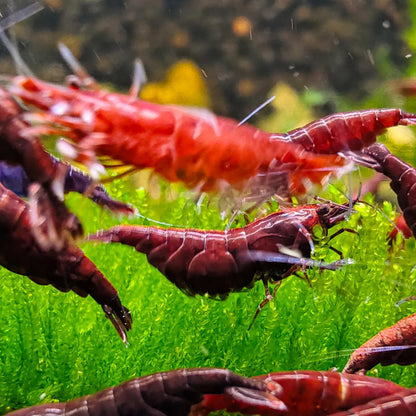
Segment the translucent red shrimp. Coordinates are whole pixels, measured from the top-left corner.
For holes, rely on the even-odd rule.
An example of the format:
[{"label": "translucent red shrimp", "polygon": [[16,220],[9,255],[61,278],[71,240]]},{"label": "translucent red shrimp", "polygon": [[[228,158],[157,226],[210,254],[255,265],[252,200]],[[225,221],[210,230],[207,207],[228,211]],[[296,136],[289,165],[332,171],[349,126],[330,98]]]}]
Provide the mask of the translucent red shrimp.
[{"label": "translucent red shrimp", "polygon": [[44,133],[62,135],[73,141],[75,145],[66,153],[85,163],[93,170],[98,169],[95,156],[107,156],[120,161],[121,165],[139,168],[152,168],[171,182],[182,181],[187,187],[208,191],[219,190],[229,185],[239,189],[261,185],[271,187],[279,194],[304,193],[307,187],[304,183],[322,184],[331,175],[344,173],[341,168],[348,162],[336,155],[340,152],[356,151],[375,142],[376,136],[389,127],[397,125],[411,125],[416,123],[416,115],[397,109],[369,110],[334,114],[284,134],[270,134],[251,126],[218,116],[206,111],[154,104],[134,98],[140,81],[136,78],[129,96],[103,91],[75,59],[67,48],[60,44],[61,53],[77,75],[69,87],[58,87],[30,77],[17,77],[12,80],[11,91],[27,103],[37,107],[42,111],[31,118],[45,125],[41,129]]},{"label": "translucent red shrimp", "polygon": [[191,416],[204,416],[215,410],[225,409],[229,412],[237,412],[247,414],[257,414],[261,416],[276,416],[280,415],[291,416],[323,416],[364,404],[371,400],[408,390],[389,381],[377,378],[351,374],[342,374],[335,371],[289,371],[287,372],[278,372],[255,377],[264,381],[275,397],[280,400],[286,409],[262,409],[253,405],[249,407],[245,407],[231,396],[223,395],[205,395],[204,400],[192,410]]},{"label": "translucent red shrimp", "polygon": [[353,353],[343,370],[344,373],[359,373],[364,374],[378,364],[385,366],[393,364],[405,365],[409,365],[416,362],[416,327],[416,313],[399,321],[392,326],[383,330],[366,342]]},{"label": "translucent red shrimp", "polygon": [[[106,315],[112,322],[124,342],[127,342],[126,332],[131,328],[131,319],[130,312],[122,305],[116,290],[92,262],[78,247],[67,243],[62,247],[45,248],[38,244],[35,234],[42,231],[45,236],[53,232],[53,231],[43,229],[50,227],[51,219],[57,212],[53,210],[48,210],[48,218],[37,217],[34,222],[32,210],[22,199],[7,189],[0,182],[0,264],[12,272],[27,276],[36,283],[44,285],[49,284],[64,292],[73,291],[83,297],[90,295],[97,303],[101,305]],[[42,188],[38,185],[31,185],[37,188],[34,192],[41,192]]]},{"label": "translucent red shrimp", "polygon": [[154,266],[179,288],[190,295],[203,294],[225,297],[232,291],[239,291],[246,287],[251,287],[258,280],[262,280],[266,290],[266,298],[259,307],[257,314],[263,306],[269,302],[272,297],[268,288],[268,281],[277,283],[297,271],[313,266],[334,270],[344,264],[348,264],[350,260],[342,260],[329,264],[314,261],[310,258],[314,248],[312,236],[314,227],[320,225],[325,231],[344,219],[350,209],[347,205],[328,204],[306,205],[281,211],[260,219],[242,228],[238,228],[227,231],[203,231],[192,229],[166,229],[144,226],[117,226],[107,230],[103,230],[89,236],[89,240],[120,243],[132,246],[138,251],[146,254],[149,262]]},{"label": "translucent red shrimp", "polygon": [[229,186],[239,189],[255,189],[260,186],[273,188],[273,192],[281,194],[304,193],[309,183],[322,185],[333,174],[341,174],[345,170],[346,160],[337,155],[316,155],[305,151],[302,146],[282,140],[272,140],[270,134],[248,125],[241,125],[236,121],[215,115],[205,110],[194,110],[150,103],[127,96],[95,89],[83,90],[73,87],[55,86],[29,77],[16,77],[10,90],[27,103],[38,107],[41,111],[30,118],[44,125],[36,130],[48,134],[56,134],[70,139],[75,146],[66,153],[88,166],[97,175],[99,170],[95,156],[108,156],[126,166],[131,166],[137,169],[150,168],[171,182],[181,182],[190,188],[205,191],[219,191]]}]

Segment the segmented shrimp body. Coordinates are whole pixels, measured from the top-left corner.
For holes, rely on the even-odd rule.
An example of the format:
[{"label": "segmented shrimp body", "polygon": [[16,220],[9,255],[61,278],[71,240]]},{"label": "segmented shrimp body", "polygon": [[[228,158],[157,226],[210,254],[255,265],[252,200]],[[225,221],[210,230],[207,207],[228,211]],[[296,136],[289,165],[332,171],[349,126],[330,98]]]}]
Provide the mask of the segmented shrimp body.
[{"label": "segmented shrimp body", "polygon": [[398,199],[398,203],[403,212],[404,218],[413,235],[416,235],[416,169],[410,165],[406,163],[396,156],[390,153],[388,149],[383,144],[375,144],[364,150],[364,153],[374,159],[378,165],[374,168],[379,171],[391,179],[390,186],[396,194]]},{"label": "segmented shrimp body", "polygon": [[[131,319],[129,311],[121,303],[117,291],[92,262],[79,248],[71,244],[67,244],[59,249],[55,247],[47,249],[38,244],[35,234],[44,228],[49,226],[49,220],[45,221],[41,218],[37,219],[39,223],[34,225],[28,205],[20,198],[12,192],[8,190],[0,182],[0,232],[2,237],[0,241],[0,264],[15,273],[27,276],[37,284],[51,284],[59,290],[65,292],[72,290],[83,297],[90,295],[99,303],[116,328],[122,338],[126,341],[125,332],[131,328]],[[48,213],[52,216],[56,213],[52,210]]]},{"label": "segmented shrimp body", "polygon": [[276,134],[271,137],[285,140],[295,143],[300,144],[307,150],[315,153],[324,154],[335,154],[339,152],[351,152],[359,151],[367,147],[376,142],[377,136],[385,132],[387,128],[399,125],[416,125],[416,114],[408,113],[400,109],[370,109],[368,110],[356,111],[341,113],[336,113],[310,123],[303,127],[291,131],[285,134]]},{"label": "segmented shrimp body", "polygon": [[344,373],[360,373],[364,374],[378,364],[385,366],[393,364],[405,365],[409,365],[416,362],[416,350],[414,346],[416,343],[416,313],[399,321],[392,326],[383,330],[366,342],[353,353],[343,370]]},{"label": "segmented shrimp body", "polygon": [[374,143],[378,134],[395,125],[411,125],[416,123],[416,115],[397,109],[365,110],[331,115],[284,134],[271,134],[245,124],[204,111],[154,104],[128,96],[102,91],[94,84],[93,89],[81,90],[78,86],[59,87],[29,77],[15,77],[10,90],[26,102],[43,111],[32,118],[50,126],[42,131],[63,135],[77,144],[76,158],[93,167],[95,155],[107,156],[140,169],[150,167],[170,181],[181,181],[188,187],[208,191],[218,190],[228,185],[239,189],[249,186],[258,186],[259,179],[252,184],[248,183],[260,174],[260,184],[272,186],[280,194],[305,193],[305,181],[321,185],[333,174],[343,174],[346,160],[336,155],[341,152],[355,151]]},{"label": "segmented shrimp body", "polygon": [[201,416],[220,409],[225,409],[229,412],[238,412],[246,414],[258,414],[262,416],[275,416],[279,415],[294,416],[323,416],[364,404],[371,400],[408,390],[389,381],[377,378],[351,374],[342,374],[335,371],[289,371],[287,372],[278,372],[255,377],[264,381],[270,391],[286,408],[284,412],[274,409],[263,409],[259,407],[243,408],[239,402],[235,401],[232,397],[225,395],[206,395],[203,400],[194,410],[192,416]]},{"label": "segmented shrimp body", "polygon": [[408,389],[401,392],[395,393],[369,401],[368,403],[354,407],[346,411],[334,413],[330,416],[414,416],[416,413],[416,388]]},{"label": "segmented shrimp body", "polygon": [[298,270],[316,265],[326,269],[336,269],[345,263],[341,261],[330,264],[319,263],[310,259],[313,249],[312,230],[315,225],[321,225],[325,230],[344,219],[349,207],[342,205],[322,204],[301,206],[269,215],[242,228],[238,228],[227,231],[204,231],[189,229],[164,229],[156,227],[138,226],[117,226],[110,229],[100,231],[87,238],[107,242],[116,242],[132,246],[138,251],[146,254],[149,262],[160,270],[171,282],[190,295],[205,294],[224,297],[231,291],[239,291],[246,287],[251,287],[257,279],[262,279],[266,286],[267,281],[277,282]]},{"label": "segmented shrimp body", "polygon": [[266,385],[261,381],[239,376],[228,370],[213,368],[187,369],[158,373],[148,376],[134,379],[92,395],[83,397],[66,403],[57,403],[45,404],[24,409],[9,413],[10,416],[37,416],[60,415],[83,416],[87,414],[91,416],[101,416],[107,414],[115,416],[188,416],[191,406],[202,401],[204,394],[218,394],[225,393],[238,400],[241,404],[262,401],[265,407],[272,408],[279,408],[281,403],[266,392]]},{"label": "segmented shrimp body", "polygon": [[302,145],[278,139],[272,139],[270,134],[246,124],[240,125],[234,120],[217,116],[205,110],[194,110],[152,103],[115,93],[107,93],[100,90],[83,90],[73,87],[54,86],[32,78],[16,77],[10,90],[27,103],[37,107],[42,111],[32,116],[32,120],[44,124],[39,130],[45,133],[61,135],[75,142],[76,158],[90,167],[94,167],[95,156],[107,156],[139,169],[150,168],[172,182],[182,181],[188,188],[196,188],[202,191],[217,191],[229,186],[240,189],[270,184],[279,194],[304,193],[308,184],[324,184],[331,174],[342,174],[346,168],[346,160],[338,155],[317,155],[306,151]]}]

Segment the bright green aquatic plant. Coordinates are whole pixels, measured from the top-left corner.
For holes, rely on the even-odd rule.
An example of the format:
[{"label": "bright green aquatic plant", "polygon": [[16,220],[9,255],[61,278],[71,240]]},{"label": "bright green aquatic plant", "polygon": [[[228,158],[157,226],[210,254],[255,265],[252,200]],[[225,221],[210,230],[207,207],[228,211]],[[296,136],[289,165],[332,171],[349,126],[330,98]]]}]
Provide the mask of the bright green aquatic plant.
[{"label": "bright green aquatic plant", "polygon": [[[63,294],[50,287],[38,286],[27,279],[1,269],[0,319],[0,413],[43,402],[64,401],[91,393],[134,377],[176,368],[211,366],[228,368],[238,373],[250,376],[275,371],[302,369],[326,370],[332,367],[343,368],[351,351],[380,330],[415,311],[411,301],[397,308],[395,302],[414,293],[416,273],[413,269],[416,250],[414,240],[408,242],[404,251],[396,244],[391,250],[386,241],[386,235],[392,226],[385,216],[391,217],[395,214],[389,203],[382,206],[383,215],[371,206],[358,204],[347,224],[342,224],[333,230],[347,226],[358,231],[359,236],[345,232],[330,243],[356,262],[336,272],[313,270],[308,272],[312,287],[299,278],[291,277],[282,282],[275,299],[261,312],[250,332],[248,327],[258,304],[265,296],[261,282],[249,291],[231,294],[226,301],[217,301],[204,297],[189,297],[182,293],[146,261],[145,257],[128,246],[83,244],[82,248],[116,287],[124,304],[130,308],[133,316],[133,328],[129,335],[130,346],[126,349],[99,307],[91,298],[83,299],[73,293]],[[215,203],[206,199],[200,207],[183,195],[172,201],[168,189],[162,190],[160,200],[154,200],[142,189],[131,189],[128,183],[119,181],[112,186],[113,195],[129,201],[139,208],[142,215],[172,224],[209,229],[224,229],[228,219],[222,219]],[[77,196],[71,196],[68,201],[81,217],[88,233],[119,223],[119,219],[111,217],[87,200]],[[414,366],[404,368],[396,366],[385,368],[378,366],[369,374],[387,378],[407,386],[416,385]],[[324,246],[318,246],[317,257],[330,261],[338,260],[337,255]],[[329,190],[327,195],[337,201],[340,195]],[[150,224],[146,219],[138,218],[129,222]]]}]

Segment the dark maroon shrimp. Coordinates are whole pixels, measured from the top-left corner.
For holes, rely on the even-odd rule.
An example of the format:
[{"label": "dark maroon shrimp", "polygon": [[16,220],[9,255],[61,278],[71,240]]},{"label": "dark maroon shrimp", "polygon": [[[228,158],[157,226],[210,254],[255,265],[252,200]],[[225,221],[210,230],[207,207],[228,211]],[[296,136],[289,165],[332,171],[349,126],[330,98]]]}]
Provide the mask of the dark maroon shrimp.
[{"label": "dark maroon shrimp", "polygon": [[353,353],[343,370],[344,373],[365,373],[379,363],[384,366],[394,364],[405,365],[409,365],[416,362],[416,327],[416,313],[399,321],[394,325],[383,330],[366,342]]},{"label": "dark maroon shrimp", "polygon": [[51,158],[37,137],[31,134],[27,134],[28,124],[23,120],[22,111],[15,101],[7,91],[0,87],[0,159],[13,164],[17,164],[22,166],[31,182],[35,182],[41,184],[51,205],[56,213],[54,217],[55,224],[54,225],[60,238],[65,239],[69,237],[74,238],[82,234],[82,227],[78,219],[75,215],[70,213],[64,203],[60,200],[63,187],[63,179],[65,174]]},{"label": "dark maroon shrimp", "polygon": [[389,152],[389,151],[383,144],[375,144],[363,150],[364,154],[372,158],[378,165],[374,167],[375,169],[391,179],[390,186],[396,194],[398,199],[398,203],[403,212],[404,218],[413,235],[416,235],[416,169]]},{"label": "dark maroon shrimp", "polygon": [[235,374],[229,370],[213,368],[185,369],[159,373],[131,380],[114,387],[109,388],[93,395],[87,396],[65,403],[57,403],[45,404],[9,413],[10,416],[46,416],[50,415],[93,416],[100,416],[110,414],[114,416],[185,416],[189,414],[191,406],[202,401],[204,394],[220,394],[225,393],[236,398],[243,404],[258,401],[263,402],[264,406],[270,408],[282,408],[281,403],[268,393],[264,382],[240,376]]},{"label": "dark maroon shrimp", "polygon": [[315,153],[326,154],[335,154],[339,152],[358,151],[376,142],[377,136],[385,132],[387,128],[399,125],[416,125],[416,114],[408,113],[400,109],[371,109],[367,110],[333,114],[318,120],[314,121],[303,127],[291,131],[285,134],[276,134],[271,137],[278,140],[283,139],[295,143],[300,144],[307,150]]},{"label": "dark maroon shrimp", "polygon": [[407,416],[412,416],[416,415],[416,388],[406,389],[406,390],[379,398],[362,405],[354,407],[346,411],[334,413],[330,416]]},{"label": "dark maroon shrimp", "polygon": [[88,239],[106,242],[116,242],[133,246],[138,251],[146,254],[149,262],[178,287],[189,295],[207,294],[224,298],[232,291],[239,291],[246,287],[252,287],[256,280],[262,280],[266,290],[266,300],[259,306],[260,310],[272,297],[268,289],[268,281],[277,283],[298,270],[317,265],[323,269],[335,270],[346,262],[340,261],[329,264],[314,261],[310,258],[313,251],[312,231],[315,226],[320,225],[325,231],[345,218],[349,209],[347,205],[328,204],[300,206],[269,215],[242,228],[238,228],[227,231],[203,231],[191,229],[164,229],[156,227],[138,226],[118,226],[89,235]]},{"label": "dark maroon shrimp", "polygon": [[256,377],[266,382],[267,386],[276,398],[280,400],[288,408],[283,412],[273,409],[263,409],[254,408],[243,409],[240,404],[231,397],[226,395],[206,395],[203,400],[194,410],[192,416],[199,416],[206,415],[213,411],[225,409],[229,412],[236,412],[254,414],[258,414],[262,416],[275,416],[279,415],[292,416],[300,415],[305,416],[322,416],[366,403],[370,400],[403,391],[407,391],[407,389],[387,380],[355,374],[342,374],[335,371],[292,371],[288,372],[278,372]]},{"label": "dark maroon shrimp", "polygon": [[[0,233],[2,237],[0,241],[0,264],[15,273],[27,276],[37,284],[51,284],[60,291],[67,292],[71,290],[83,297],[90,295],[96,302],[102,306],[106,315],[111,321],[124,341],[127,342],[126,333],[131,327],[130,311],[121,304],[117,291],[92,262],[78,247],[67,243],[62,247],[46,249],[39,245],[33,234],[50,225],[39,216],[34,222],[28,206],[23,200],[0,184]],[[56,213],[51,210],[48,215],[52,216]],[[51,231],[46,230],[43,234],[47,234]]]}]

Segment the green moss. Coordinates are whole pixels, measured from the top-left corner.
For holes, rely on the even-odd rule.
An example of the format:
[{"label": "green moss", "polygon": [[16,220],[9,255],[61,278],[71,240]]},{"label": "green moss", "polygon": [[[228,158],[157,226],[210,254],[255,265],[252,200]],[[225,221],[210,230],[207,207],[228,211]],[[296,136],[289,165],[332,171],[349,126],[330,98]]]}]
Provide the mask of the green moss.
[{"label": "green moss", "polygon": [[[345,255],[355,259],[355,264],[335,272],[314,270],[309,272],[312,288],[303,280],[292,276],[284,281],[275,298],[261,313],[251,330],[247,330],[257,306],[264,296],[264,290],[260,282],[252,290],[232,294],[223,302],[203,297],[191,298],[182,293],[146,261],[145,257],[127,246],[82,244],[83,249],[118,289],[122,302],[131,309],[134,321],[133,329],[129,335],[130,346],[126,349],[97,304],[90,298],[83,299],[72,293],[63,294],[48,286],[38,286],[27,279],[1,269],[0,314],[0,398],[0,413],[42,402],[65,401],[114,385],[131,378],[174,368],[210,366],[225,367],[248,376],[281,370],[342,368],[351,352],[378,331],[413,312],[415,306],[410,302],[398,309],[393,303],[414,293],[416,272],[412,270],[416,250],[414,240],[409,241],[405,250],[395,247],[390,252],[385,237],[392,226],[380,212],[366,205],[358,205],[347,226],[359,231],[359,236],[345,232],[330,242]],[[199,208],[184,195],[169,201],[169,190],[163,190],[161,200],[153,200],[142,190],[132,190],[128,183],[118,182],[111,186],[113,195],[130,200],[144,216],[169,223],[201,228],[224,228],[227,222],[216,208],[216,203],[205,200]],[[77,196],[70,196],[68,203],[81,215],[87,232],[120,223],[87,200]],[[371,373],[411,387],[416,384],[415,368],[393,366],[386,368],[377,367]],[[326,247],[319,247],[316,255],[328,261],[336,260],[338,256]],[[148,220],[137,218],[129,222],[149,224]],[[385,205],[384,212],[393,215],[391,206]],[[329,195],[333,200],[338,197],[330,191]]]}]

